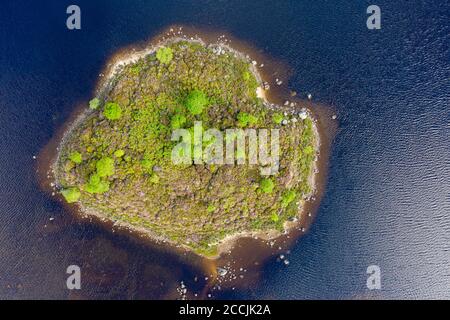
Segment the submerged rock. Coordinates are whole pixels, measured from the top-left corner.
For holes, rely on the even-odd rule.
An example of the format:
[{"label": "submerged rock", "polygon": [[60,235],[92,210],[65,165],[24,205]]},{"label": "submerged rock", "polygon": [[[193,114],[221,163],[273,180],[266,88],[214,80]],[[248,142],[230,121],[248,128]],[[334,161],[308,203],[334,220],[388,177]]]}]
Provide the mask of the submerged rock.
[{"label": "submerged rock", "polygon": [[217,270],[218,275],[222,277],[224,277],[228,272],[229,271],[223,268],[218,267]]}]

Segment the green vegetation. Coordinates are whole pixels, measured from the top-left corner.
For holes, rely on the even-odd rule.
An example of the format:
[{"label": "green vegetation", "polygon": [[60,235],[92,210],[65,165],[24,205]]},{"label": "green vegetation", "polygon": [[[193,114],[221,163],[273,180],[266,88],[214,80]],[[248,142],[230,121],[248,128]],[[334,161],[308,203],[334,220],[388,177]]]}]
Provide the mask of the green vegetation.
[{"label": "green vegetation", "polygon": [[101,158],[96,164],[96,167],[97,173],[99,177],[107,177],[113,175],[115,171],[114,165],[114,161],[113,159],[108,157],[103,157],[105,158]]},{"label": "green vegetation", "polygon": [[253,115],[250,114],[245,112],[240,112],[237,117],[239,127],[243,127],[252,126],[256,124],[258,120],[258,118]]},{"label": "green vegetation", "polygon": [[154,173],[150,176],[149,181],[154,184],[158,184],[159,182],[159,176],[156,174]]},{"label": "green vegetation", "polygon": [[172,129],[178,129],[183,127],[187,120],[185,116],[181,114],[176,114],[172,117],[171,121],[171,125]]},{"label": "green vegetation", "polygon": [[143,159],[140,163],[141,164],[141,168],[144,169],[145,172],[151,172],[151,171],[153,167],[153,162],[151,160],[147,159]]},{"label": "green vegetation", "polygon": [[201,91],[196,89],[190,92],[186,100],[186,106],[192,115],[197,115],[202,113],[205,106],[207,106],[209,102],[207,96]]},{"label": "green vegetation", "polygon": [[101,178],[99,174],[94,174],[90,176],[88,184],[85,186],[85,190],[91,194],[100,193],[100,194],[108,191],[109,189],[109,182],[104,180],[101,180]]},{"label": "green vegetation", "polygon": [[271,218],[271,220],[275,223],[277,223],[279,221],[279,217],[276,213],[272,213]]},{"label": "green vegetation", "polygon": [[[316,153],[314,127],[310,118],[280,126],[284,111],[291,111],[286,108],[271,109],[255,95],[259,83],[252,71],[250,60],[236,56],[225,49],[225,53],[218,55],[214,47],[187,41],[173,41],[151,54],[123,67],[109,83],[103,92],[88,104],[93,110],[73,130],[63,143],[55,172],[58,186],[67,202],[76,202],[88,212],[95,212],[106,219],[123,223],[140,229],[209,257],[217,254],[218,244],[227,236],[243,232],[255,232],[282,231],[284,223],[298,214],[298,204],[311,194],[310,178]],[[246,163],[238,165],[174,164],[171,159],[173,147],[179,142],[171,140],[173,129],[184,128],[192,134],[195,121],[202,121],[204,131],[211,128],[223,130],[230,128],[279,128],[280,148],[279,170],[269,177],[261,175],[260,166]],[[210,139],[192,150],[192,154],[202,155],[206,148],[214,144],[215,139]],[[247,160],[247,150],[235,153],[236,158]]]},{"label": "green vegetation", "polygon": [[168,64],[172,61],[173,57],[173,52],[171,48],[166,47],[162,47],[158,49],[156,53],[156,57],[160,63],[164,64]]},{"label": "green vegetation", "polygon": [[274,123],[277,124],[281,124],[283,120],[283,115],[279,113],[274,113],[272,117]]},{"label": "green vegetation", "polygon": [[115,157],[120,158],[124,156],[125,152],[124,150],[120,149],[119,149],[115,151],[114,154]]},{"label": "green vegetation", "polygon": [[69,159],[73,161],[74,163],[79,164],[82,162],[82,157],[81,153],[77,152],[73,152],[69,155]]},{"label": "green vegetation", "polygon": [[81,193],[79,189],[75,187],[71,187],[73,188],[63,189],[61,192],[65,199],[68,203],[73,203],[78,201],[81,195]]},{"label": "green vegetation", "polygon": [[109,102],[105,105],[105,107],[103,113],[106,118],[110,120],[116,120],[120,119],[122,112],[121,108],[117,103]]},{"label": "green vegetation", "polygon": [[291,202],[295,200],[296,194],[296,192],[292,190],[288,190],[282,195],[281,202],[281,207],[286,208]]},{"label": "green vegetation", "polygon": [[260,188],[262,192],[267,193],[272,193],[272,192],[274,188],[274,183],[271,179],[267,178],[263,178],[260,182]]},{"label": "green vegetation", "polygon": [[100,103],[100,100],[97,98],[92,98],[94,99],[90,100],[89,105],[90,109],[95,110],[99,107]]}]

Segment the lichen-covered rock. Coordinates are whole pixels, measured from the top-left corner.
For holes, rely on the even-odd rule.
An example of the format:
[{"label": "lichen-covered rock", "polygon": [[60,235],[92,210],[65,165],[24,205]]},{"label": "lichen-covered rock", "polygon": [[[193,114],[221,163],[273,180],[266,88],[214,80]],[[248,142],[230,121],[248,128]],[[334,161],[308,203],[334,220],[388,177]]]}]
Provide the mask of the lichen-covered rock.
[{"label": "lichen-covered rock", "polygon": [[[313,162],[317,151],[315,131],[310,117],[283,125],[283,120],[290,120],[279,110],[274,110],[256,94],[260,81],[250,60],[225,46],[218,51],[217,46],[177,39],[169,42],[135,62],[126,65],[116,72],[104,92],[92,100],[90,109],[85,116],[65,137],[55,168],[55,176],[63,195],[69,195],[69,202],[77,202],[83,210],[132,227],[190,249],[198,254],[210,257],[217,255],[218,246],[225,237],[243,233],[283,231],[284,222],[299,214],[299,206],[310,193]],[[262,175],[261,164],[219,164],[174,163],[172,153],[179,141],[172,141],[172,133],[177,129],[185,129],[192,134],[195,122],[201,122],[204,131],[212,127],[223,131],[230,128],[249,129],[279,129],[279,161],[271,175]],[[212,142],[202,142],[202,151]]]}]

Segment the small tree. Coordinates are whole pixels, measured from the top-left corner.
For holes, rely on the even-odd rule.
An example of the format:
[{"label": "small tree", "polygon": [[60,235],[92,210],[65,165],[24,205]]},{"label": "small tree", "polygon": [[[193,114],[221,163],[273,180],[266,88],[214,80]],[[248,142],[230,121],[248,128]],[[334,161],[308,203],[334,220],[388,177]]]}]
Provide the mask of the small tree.
[{"label": "small tree", "polygon": [[122,112],[121,108],[119,105],[119,104],[113,102],[109,102],[105,105],[104,109],[103,114],[107,119],[111,120],[115,120],[120,119]]},{"label": "small tree", "polygon": [[189,93],[189,94],[186,100],[186,106],[192,115],[196,115],[201,114],[205,106],[209,105],[209,101],[207,97],[202,91],[198,90],[194,90]]},{"label": "small tree", "polygon": [[100,104],[100,100],[97,98],[92,98],[94,99],[90,100],[89,105],[90,109],[93,109],[94,110],[98,108]]},{"label": "small tree", "polygon": [[158,49],[156,53],[156,57],[160,63],[164,64],[168,64],[173,58],[173,52],[171,48],[166,47],[162,47]]}]

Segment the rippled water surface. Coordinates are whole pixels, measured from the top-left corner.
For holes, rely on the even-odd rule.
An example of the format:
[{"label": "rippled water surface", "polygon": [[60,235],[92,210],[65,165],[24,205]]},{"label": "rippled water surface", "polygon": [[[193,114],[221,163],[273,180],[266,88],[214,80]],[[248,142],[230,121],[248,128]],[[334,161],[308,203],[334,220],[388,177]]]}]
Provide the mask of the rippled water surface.
[{"label": "rippled water surface", "polygon": [[[193,291],[202,292],[206,284],[199,265],[123,234],[117,235],[104,228],[77,220],[56,201],[40,189],[36,174],[36,163],[33,159],[63,124],[77,104],[90,98],[99,73],[110,55],[128,45],[151,38],[169,24],[182,24],[223,31],[243,40],[275,59],[287,63],[293,70],[288,86],[302,95],[312,91],[314,100],[334,107],[338,116],[339,127],[330,156],[330,168],[325,194],[313,226],[286,254],[290,262],[288,267],[274,257],[264,264],[255,284],[212,293],[215,298],[277,298],[292,299],[315,298],[450,298],[450,108],[450,51],[450,5],[445,1],[377,1],[382,11],[382,30],[367,30],[366,25],[366,7],[372,3],[361,1],[169,1],[76,1],[82,11],[82,31],[68,31],[65,26],[66,10],[71,1],[16,1],[2,1],[0,9],[0,298],[178,298],[176,288],[182,280]],[[66,266],[79,263],[83,271],[83,290],[70,293],[65,286]],[[366,287],[366,267],[373,264],[381,267],[382,291],[369,291]]]}]

